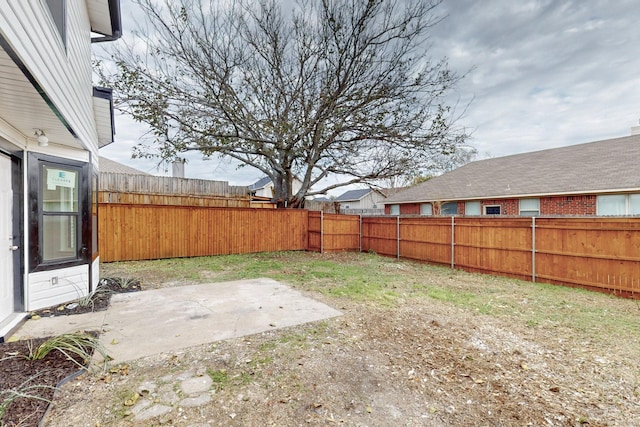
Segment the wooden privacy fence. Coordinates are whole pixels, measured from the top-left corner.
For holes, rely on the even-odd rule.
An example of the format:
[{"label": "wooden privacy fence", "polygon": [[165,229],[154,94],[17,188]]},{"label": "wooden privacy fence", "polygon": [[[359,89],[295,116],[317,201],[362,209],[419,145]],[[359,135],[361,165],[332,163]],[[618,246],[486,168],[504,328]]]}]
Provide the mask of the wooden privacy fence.
[{"label": "wooden privacy fence", "polygon": [[309,225],[308,250],[320,252],[330,252],[350,250],[360,251],[360,216],[353,215],[330,214],[322,212],[309,212]]},{"label": "wooden privacy fence", "polygon": [[374,251],[379,254],[440,264],[469,271],[500,275],[533,281],[584,287],[625,296],[640,297],[640,218],[541,218],[447,217],[372,217],[332,214],[302,210],[219,208],[191,206],[132,205],[107,203],[99,206],[99,248],[101,261],[117,261],[292,250],[305,250],[328,252],[348,250],[359,251]]},{"label": "wooden privacy fence", "polygon": [[251,203],[248,186],[231,186],[225,181],[215,181],[142,175],[136,175],[108,172],[101,172],[98,199],[100,204],[107,203],[139,205],[165,205],[188,206],[223,207],[250,207]]},{"label": "wooden privacy fence", "polygon": [[305,250],[307,246],[308,222],[307,211],[299,210],[285,210],[199,207],[187,206],[131,205],[123,204],[101,204],[99,212],[99,247],[100,257],[103,262],[246,253],[295,250]]},{"label": "wooden privacy fence", "polygon": [[[379,254],[440,264],[469,271],[499,275],[532,281],[584,287],[625,296],[640,297],[640,218],[495,218],[459,217],[371,217],[342,216],[339,220],[326,215],[310,218],[310,250],[334,251],[342,249],[373,251]],[[360,242],[351,241],[347,247],[341,248],[338,236],[347,235],[357,229],[361,229]]]}]

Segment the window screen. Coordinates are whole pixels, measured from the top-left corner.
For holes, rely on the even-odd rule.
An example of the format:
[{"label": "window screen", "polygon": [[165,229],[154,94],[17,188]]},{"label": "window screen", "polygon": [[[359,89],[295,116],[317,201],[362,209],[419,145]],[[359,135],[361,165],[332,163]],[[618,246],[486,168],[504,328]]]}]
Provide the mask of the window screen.
[{"label": "window screen", "polygon": [[521,216],[540,216],[540,204],[538,198],[534,198],[532,199],[521,199],[519,202],[519,211]]},{"label": "window screen", "polygon": [[633,215],[640,215],[640,194],[630,194],[629,197],[630,214]]},{"label": "window screen", "polygon": [[597,196],[597,214],[603,216],[626,215],[626,195],[604,195],[602,196]]},{"label": "window screen", "polygon": [[429,216],[433,215],[433,211],[432,204],[430,203],[422,203],[420,206],[420,214],[422,215]]},{"label": "window screen", "polygon": [[465,215],[481,215],[481,205],[479,201],[467,201],[465,204]]}]

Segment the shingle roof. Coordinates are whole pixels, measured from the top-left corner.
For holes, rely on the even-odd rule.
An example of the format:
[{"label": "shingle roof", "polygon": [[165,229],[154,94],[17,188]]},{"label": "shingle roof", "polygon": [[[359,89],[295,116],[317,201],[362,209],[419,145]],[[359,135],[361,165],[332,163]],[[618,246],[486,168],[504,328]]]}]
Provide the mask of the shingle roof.
[{"label": "shingle roof", "polygon": [[147,173],[125,165],[107,158],[100,156],[99,159],[99,167],[101,172],[119,173],[131,175],[152,175]]},{"label": "shingle roof", "polygon": [[430,201],[463,200],[529,196],[531,197],[555,194],[574,194],[597,193],[616,191],[640,191],[640,135],[630,136],[515,155],[472,162],[455,170],[393,195],[384,201],[385,204]]},{"label": "shingle roof", "polygon": [[347,191],[336,198],[335,201],[341,202],[352,201],[356,201],[361,199],[372,191],[372,189],[357,189],[355,190],[351,190]]},{"label": "shingle roof", "polygon": [[252,190],[262,188],[271,183],[271,179],[267,176],[261,178],[257,181],[249,186],[249,189]]}]

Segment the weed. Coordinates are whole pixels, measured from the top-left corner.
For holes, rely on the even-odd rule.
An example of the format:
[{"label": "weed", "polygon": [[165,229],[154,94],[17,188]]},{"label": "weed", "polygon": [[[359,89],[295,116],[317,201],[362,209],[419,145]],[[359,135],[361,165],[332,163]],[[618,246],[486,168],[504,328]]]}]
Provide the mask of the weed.
[{"label": "weed", "polygon": [[123,419],[131,415],[131,411],[130,409],[140,397],[138,393],[129,389],[122,388],[114,390],[114,394],[117,402],[114,406],[112,412],[116,418]]},{"label": "weed", "polygon": [[215,370],[207,369],[207,373],[212,380],[214,384],[215,390],[221,390],[230,384],[230,379],[229,375],[227,371],[223,369],[219,370]]},{"label": "weed", "polygon": [[249,368],[256,369],[261,366],[269,365],[273,363],[273,357],[267,356],[259,358],[255,359],[252,359],[248,364]]},{"label": "weed", "polygon": [[237,383],[240,385],[247,385],[251,383],[253,379],[253,376],[249,373],[245,372],[241,372],[236,378],[237,378]]},{"label": "weed", "polygon": [[39,373],[30,377],[18,386],[14,388],[0,390],[0,420],[3,418],[9,406],[16,400],[21,398],[39,400],[49,403],[48,399],[41,397],[41,391],[45,389],[54,389],[54,387],[40,384],[34,384],[38,376],[43,373]]},{"label": "weed", "polygon": [[277,346],[276,342],[270,341],[262,343],[261,343],[259,347],[259,351],[263,352],[275,350]]},{"label": "weed", "polygon": [[307,337],[304,335],[297,333],[291,333],[281,337],[279,341],[284,344],[285,343],[290,343],[298,347],[302,348],[306,346],[307,342]]}]

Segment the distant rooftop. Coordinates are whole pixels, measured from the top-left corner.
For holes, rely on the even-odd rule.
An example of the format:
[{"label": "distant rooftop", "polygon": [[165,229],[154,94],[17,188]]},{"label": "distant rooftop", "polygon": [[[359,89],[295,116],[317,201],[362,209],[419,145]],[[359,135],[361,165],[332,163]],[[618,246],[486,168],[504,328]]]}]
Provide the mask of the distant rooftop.
[{"label": "distant rooftop", "polygon": [[361,189],[351,190],[347,191],[336,198],[335,201],[340,202],[353,201],[357,201],[361,199],[373,190],[368,188],[366,189]]},{"label": "distant rooftop", "polygon": [[152,175],[150,174],[131,167],[125,165],[107,158],[100,156],[99,159],[99,164],[100,172],[117,173],[132,175]]},{"label": "distant rooftop", "polygon": [[536,197],[553,194],[575,194],[629,191],[638,191],[640,187],[640,135],[635,135],[508,156],[476,161],[390,196],[385,200],[385,204],[396,203],[413,203],[429,201],[466,200],[511,197]]},{"label": "distant rooftop", "polygon": [[257,181],[249,186],[249,190],[254,190],[262,188],[266,186],[270,183],[271,183],[271,179],[267,176],[261,178]]}]

